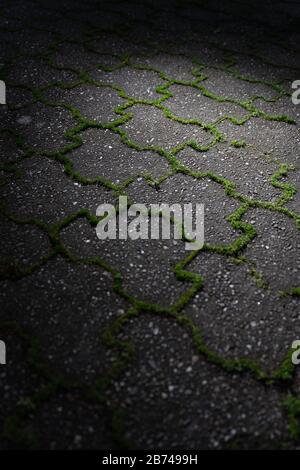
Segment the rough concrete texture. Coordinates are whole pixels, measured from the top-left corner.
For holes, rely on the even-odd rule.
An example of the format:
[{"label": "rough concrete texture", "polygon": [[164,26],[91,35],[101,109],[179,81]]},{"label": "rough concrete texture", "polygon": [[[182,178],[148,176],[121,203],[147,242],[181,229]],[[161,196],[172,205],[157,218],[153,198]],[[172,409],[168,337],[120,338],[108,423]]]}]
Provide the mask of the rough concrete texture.
[{"label": "rough concrete texture", "polygon": [[[1,79],[7,83],[7,105],[0,105],[1,185],[1,290],[0,339],[6,342],[8,364],[0,366],[0,448],[73,449],[199,449],[300,448],[300,367],[291,363],[291,344],[300,337],[300,165],[300,107],[291,103],[292,82],[300,78],[300,2],[290,1],[137,1],[2,0],[0,13]],[[120,193],[137,203],[203,203],[205,207],[205,245],[200,251],[186,252],[183,240],[99,241],[96,235],[96,207],[103,203],[115,204]]]}]

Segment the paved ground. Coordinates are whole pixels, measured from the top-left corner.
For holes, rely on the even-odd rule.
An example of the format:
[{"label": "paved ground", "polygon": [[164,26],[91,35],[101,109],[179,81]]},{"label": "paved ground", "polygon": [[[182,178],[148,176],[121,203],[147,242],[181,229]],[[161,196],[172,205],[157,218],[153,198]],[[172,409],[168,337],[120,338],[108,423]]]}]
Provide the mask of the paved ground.
[{"label": "paved ground", "polygon": [[[291,103],[291,83],[300,77],[299,2],[195,1],[154,2],[114,1],[15,1],[1,1],[1,77],[7,84],[7,106],[0,106],[1,172],[1,311],[0,338],[7,343],[7,365],[0,367],[1,411],[1,448],[174,448],[300,448],[300,367],[291,366],[291,343],[300,337],[299,285],[300,203],[299,129],[300,107]],[[205,246],[198,252],[186,253],[183,241],[100,242],[95,234],[96,208],[101,202],[115,203],[119,194],[127,194],[131,201],[146,203],[205,203]]]}]

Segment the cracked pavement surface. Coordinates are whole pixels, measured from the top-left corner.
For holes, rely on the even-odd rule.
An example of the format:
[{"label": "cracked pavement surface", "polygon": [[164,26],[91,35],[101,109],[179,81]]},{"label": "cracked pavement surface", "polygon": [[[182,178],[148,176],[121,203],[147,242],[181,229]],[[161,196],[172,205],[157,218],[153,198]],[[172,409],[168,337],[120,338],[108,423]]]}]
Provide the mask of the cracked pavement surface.
[{"label": "cracked pavement surface", "polygon": [[[300,78],[300,4],[295,2],[200,1],[95,1],[0,1],[1,78],[7,86],[7,105],[0,105],[1,207],[1,245],[0,268],[1,288],[0,339],[6,342],[8,364],[0,366],[0,448],[71,449],[199,449],[300,448],[300,368],[291,364],[292,342],[300,337],[300,196],[300,107],[291,102],[291,83]],[[120,193],[137,203],[205,203],[205,245],[200,251],[186,252],[183,240],[98,241],[95,230],[97,205],[104,203],[116,204]]]}]

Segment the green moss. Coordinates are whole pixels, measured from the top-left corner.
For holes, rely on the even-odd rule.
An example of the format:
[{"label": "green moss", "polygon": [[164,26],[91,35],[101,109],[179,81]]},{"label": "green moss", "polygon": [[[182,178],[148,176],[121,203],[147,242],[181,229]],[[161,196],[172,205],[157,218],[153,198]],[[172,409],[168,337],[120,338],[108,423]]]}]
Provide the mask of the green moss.
[{"label": "green moss", "polygon": [[268,283],[263,277],[261,273],[256,270],[256,268],[252,267],[250,269],[250,274],[253,279],[258,287],[263,289],[267,289],[269,288],[269,284]]},{"label": "green moss", "polygon": [[231,142],[231,146],[238,148],[242,148],[246,147],[246,142],[243,140],[232,140]]},{"label": "green moss", "polygon": [[295,440],[298,440],[300,435],[300,424],[299,420],[300,416],[300,400],[298,399],[294,396],[290,394],[284,399],[283,404],[286,409],[287,409],[289,420],[289,429],[291,438]]},{"label": "green moss", "polygon": [[[105,84],[92,79],[88,71],[75,67],[60,67],[52,61],[52,54],[57,52],[62,40],[56,40],[41,57],[54,69],[73,73],[76,77],[72,83],[52,83],[42,88],[24,87],[32,93],[32,103],[39,102],[47,106],[66,110],[75,121],[75,126],[65,132],[65,144],[52,152],[29,147],[21,136],[11,129],[5,129],[1,131],[12,136],[21,154],[12,161],[0,167],[2,171],[18,176],[18,164],[22,159],[34,156],[53,159],[61,164],[67,177],[84,185],[98,185],[108,189],[116,196],[122,193],[140,176],[153,188],[158,189],[161,183],[171,176],[180,173],[194,179],[210,179],[220,186],[226,194],[240,205],[227,219],[236,235],[235,241],[227,245],[217,245],[205,244],[202,250],[192,252],[173,267],[176,278],[186,286],[185,291],[168,308],[136,298],[124,289],[121,274],[100,258],[79,258],[61,242],[60,231],[79,218],[85,218],[93,227],[98,220],[86,210],[81,209],[50,226],[34,218],[22,218],[8,212],[3,204],[0,211],[8,218],[21,225],[30,224],[42,230],[48,237],[52,248],[49,254],[30,266],[23,266],[16,258],[2,260],[0,272],[2,278],[16,280],[33,273],[57,255],[63,256],[69,263],[91,265],[112,275],[114,291],[129,305],[127,312],[115,320],[107,329],[101,339],[108,348],[112,348],[118,357],[92,387],[67,382],[53,372],[47,363],[41,360],[38,342],[21,330],[19,326],[10,324],[10,328],[24,343],[27,352],[26,360],[31,369],[45,381],[45,385],[36,393],[20,402],[15,413],[4,422],[3,435],[6,439],[30,447],[35,446],[34,438],[26,430],[25,424],[29,412],[35,412],[52,397],[62,390],[80,389],[84,400],[91,400],[105,407],[110,416],[115,441],[122,447],[130,446],[124,438],[124,418],[120,410],[107,407],[104,392],[114,379],[119,376],[134,356],[135,350],[130,340],[122,341],[119,337],[128,321],[146,312],[167,317],[190,334],[197,352],[208,361],[228,372],[249,373],[257,380],[263,381],[267,386],[291,382],[294,370],[290,358],[290,350],[276,371],[271,373],[264,371],[256,362],[244,357],[233,359],[223,357],[208,347],[201,331],[184,312],[185,308],[202,288],[203,277],[189,270],[190,263],[202,252],[219,254],[238,264],[250,264],[249,273],[260,288],[267,288],[267,284],[253,265],[243,256],[243,252],[256,235],[254,227],[242,220],[250,208],[260,208],[282,214],[293,220],[300,230],[300,215],[284,207],[294,196],[297,188],[282,180],[292,168],[279,162],[279,170],[270,178],[270,183],[282,193],[275,202],[252,199],[238,192],[233,181],[211,172],[192,171],[176,157],[184,148],[191,148],[199,153],[199,161],[201,165],[201,154],[226,142],[226,137],[217,126],[226,120],[237,126],[242,126],[251,119],[256,119],[294,124],[294,119],[284,115],[269,115],[255,106],[255,100],[259,98],[266,102],[274,102],[287,95],[281,84],[262,80],[240,74],[235,68],[236,64],[231,51],[217,43],[213,45],[224,52],[227,65],[210,68],[224,71],[239,80],[262,84],[279,93],[275,98],[269,99],[262,96],[253,96],[248,100],[237,100],[218,95],[205,87],[206,76],[203,71],[209,67],[194,57],[142,41],[153,50],[153,55],[163,52],[178,57],[185,57],[193,61],[194,66],[191,71],[194,78],[190,81],[177,79],[156,68],[134,63],[130,56],[117,56],[118,64],[112,68],[100,63],[97,68],[108,73],[126,67],[154,72],[159,80],[155,91],[161,96],[152,100],[141,100],[128,96],[125,90],[117,84]],[[85,177],[75,170],[70,154],[84,143],[80,134],[89,128],[104,129],[117,135],[124,145],[139,152],[150,151],[167,160],[170,170],[156,180],[148,174],[130,176],[123,184],[118,185],[100,175],[94,178]],[[136,105],[154,107],[160,110],[165,118],[187,126],[193,125],[206,132],[211,140],[205,145],[193,140],[181,142],[169,151],[156,145],[141,145],[131,140],[122,127],[133,118],[132,108]],[[87,119],[67,99],[62,102],[52,102],[45,98],[45,93],[54,86],[64,90],[75,89],[83,84],[115,91],[125,102],[115,108],[116,119],[110,123]],[[169,88],[175,85],[196,89],[201,95],[216,103],[234,104],[247,112],[243,118],[225,115],[213,122],[206,122],[196,119],[186,119],[173,113],[168,107],[168,99],[173,96]],[[299,434],[299,421],[300,409],[299,400],[290,395],[285,402],[289,414],[291,433],[295,439]],[[96,53],[90,43],[92,36],[80,43],[87,51]],[[230,145],[242,149],[247,144],[242,140],[232,140]],[[120,29],[113,34],[126,39],[126,30]],[[300,296],[300,289],[296,287],[288,291],[290,295]],[[252,54],[256,59],[269,64],[257,55]],[[153,6],[153,12],[157,13],[161,10]],[[9,68],[9,64],[3,71],[4,77]],[[9,325],[0,324],[0,328],[5,328]]]},{"label": "green moss", "polygon": [[298,287],[294,287],[296,288],[292,288],[290,291],[290,294],[294,296],[300,297],[300,288]]}]

